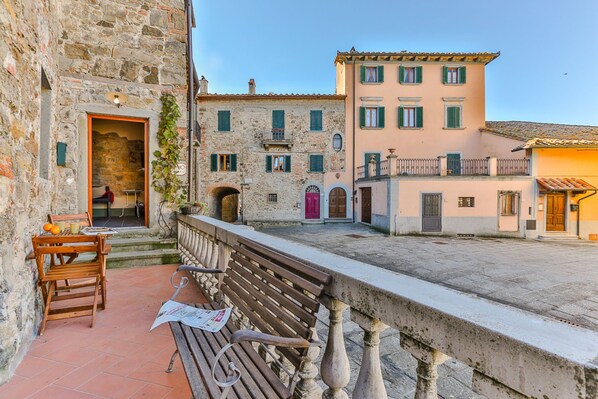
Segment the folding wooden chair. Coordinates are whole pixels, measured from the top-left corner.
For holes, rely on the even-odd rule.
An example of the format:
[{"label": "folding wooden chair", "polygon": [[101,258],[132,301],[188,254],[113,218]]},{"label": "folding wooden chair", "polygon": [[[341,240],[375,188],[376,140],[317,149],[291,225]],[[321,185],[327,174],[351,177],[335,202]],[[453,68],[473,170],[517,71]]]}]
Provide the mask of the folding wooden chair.
[{"label": "folding wooden chair", "polygon": [[[106,260],[106,237],[102,235],[92,236],[76,235],[72,236],[66,235],[49,236],[44,235],[32,237],[35,258],[38,270],[38,283],[41,287],[45,305],[44,315],[40,329],[40,336],[45,332],[46,321],[92,315],[91,328],[94,324],[97,308],[104,309],[106,304],[106,281],[105,276]],[[45,260],[57,255],[92,253],[95,259],[91,260],[60,264],[53,264]],[[93,295],[93,303],[89,305],[80,305],[57,307],[51,307],[54,303],[87,297]],[[59,287],[57,283],[60,280],[71,280],[71,285]],[[101,301],[98,305],[98,300],[101,295]],[[46,265],[50,263],[49,267],[46,271]],[[92,290],[86,289],[92,287]]]},{"label": "folding wooden chair", "polygon": [[93,227],[91,217],[88,211],[83,213],[77,214],[48,215],[48,219],[50,223],[55,224],[60,221],[65,222],[68,226],[68,224],[78,222],[81,227]]}]

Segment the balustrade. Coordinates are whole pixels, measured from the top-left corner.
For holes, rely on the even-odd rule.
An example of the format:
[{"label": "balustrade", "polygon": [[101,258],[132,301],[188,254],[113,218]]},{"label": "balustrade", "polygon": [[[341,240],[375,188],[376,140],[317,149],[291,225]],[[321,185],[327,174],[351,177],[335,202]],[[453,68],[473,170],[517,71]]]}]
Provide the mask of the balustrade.
[{"label": "balustrade", "polygon": [[[570,326],[529,313],[487,301],[430,283],[258,232],[244,226],[237,226],[203,216],[178,215],[179,248],[183,262],[202,267],[224,267],[231,248],[240,237],[268,246],[292,258],[300,259],[332,275],[332,280],[321,303],[330,311],[327,344],[319,367],[322,380],[327,388],[322,392],[315,380],[317,373],[316,363],[308,362],[299,372],[300,379],[295,392],[295,398],[348,398],[346,389],[351,377],[356,378],[352,398],[386,398],[387,394],[382,377],[379,348],[381,331],[389,327],[400,331],[400,345],[417,360],[415,399],[437,398],[437,366],[452,357],[473,368],[472,390],[492,398],[526,398],[539,397],[555,399],[575,398],[596,399],[598,390],[598,333]],[[342,327],[342,313],[349,306],[352,320],[364,330],[362,362],[357,376],[351,376]],[[200,286],[209,291],[214,281],[199,277]],[[311,352],[312,360],[319,354],[317,349]]]}]

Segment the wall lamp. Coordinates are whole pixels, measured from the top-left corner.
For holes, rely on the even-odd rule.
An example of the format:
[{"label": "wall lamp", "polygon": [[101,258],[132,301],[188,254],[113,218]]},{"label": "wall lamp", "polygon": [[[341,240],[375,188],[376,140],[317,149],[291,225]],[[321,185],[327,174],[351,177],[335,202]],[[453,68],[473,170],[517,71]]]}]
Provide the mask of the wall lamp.
[{"label": "wall lamp", "polygon": [[117,90],[118,91],[110,92],[106,93],[105,98],[109,101],[113,103],[115,105],[120,108],[122,106],[121,105],[125,104],[128,98],[129,97],[125,94],[124,94]]}]

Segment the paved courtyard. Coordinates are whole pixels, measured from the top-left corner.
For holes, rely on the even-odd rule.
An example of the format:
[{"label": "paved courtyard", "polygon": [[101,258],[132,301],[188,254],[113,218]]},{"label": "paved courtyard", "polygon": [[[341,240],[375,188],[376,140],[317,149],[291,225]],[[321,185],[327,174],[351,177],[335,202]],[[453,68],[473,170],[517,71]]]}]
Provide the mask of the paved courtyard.
[{"label": "paved courtyard", "polygon": [[571,242],[539,241],[518,239],[429,237],[417,236],[387,236],[365,226],[356,224],[329,224],[288,227],[276,227],[260,229],[265,233],[307,244],[347,257],[442,285],[464,292],[546,316],[552,317],[564,322],[598,331],[598,243],[575,241]]}]

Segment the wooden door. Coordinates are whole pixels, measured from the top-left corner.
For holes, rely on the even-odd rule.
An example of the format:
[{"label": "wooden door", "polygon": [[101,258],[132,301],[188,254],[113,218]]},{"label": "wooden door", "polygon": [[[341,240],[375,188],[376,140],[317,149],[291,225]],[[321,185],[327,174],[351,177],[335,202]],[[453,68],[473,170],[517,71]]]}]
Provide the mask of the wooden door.
[{"label": "wooden door", "polygon": [[438,193],[432,194],[422,194],[422,232],[441,232],[442,230],[441,222],[442,218],[441,212],[442,194]]},{"label": "wooden door", "polygon": [[320,191],[317,187],[312,185],[306,189],[305,198],[305,219],[320,219]]},{"label": "wooden door", "polygon": [[371,224],[371,187],[365,187],[361,189],[361,198],[362,202],[361,211],[361,222]]},{"label": "wooden door", "polygon": [[346,201],[347,199],[346,192],[344,189],[337,187],[332,190],[329,195],[329,218],[346,218]]},{"label": "wooden door", "polygon": [[547,194],[546,199],[547,199],[546,210],[546,231],[565,231],[565,203],[566,197],[564,193],[554,193],[550,194]]}]

